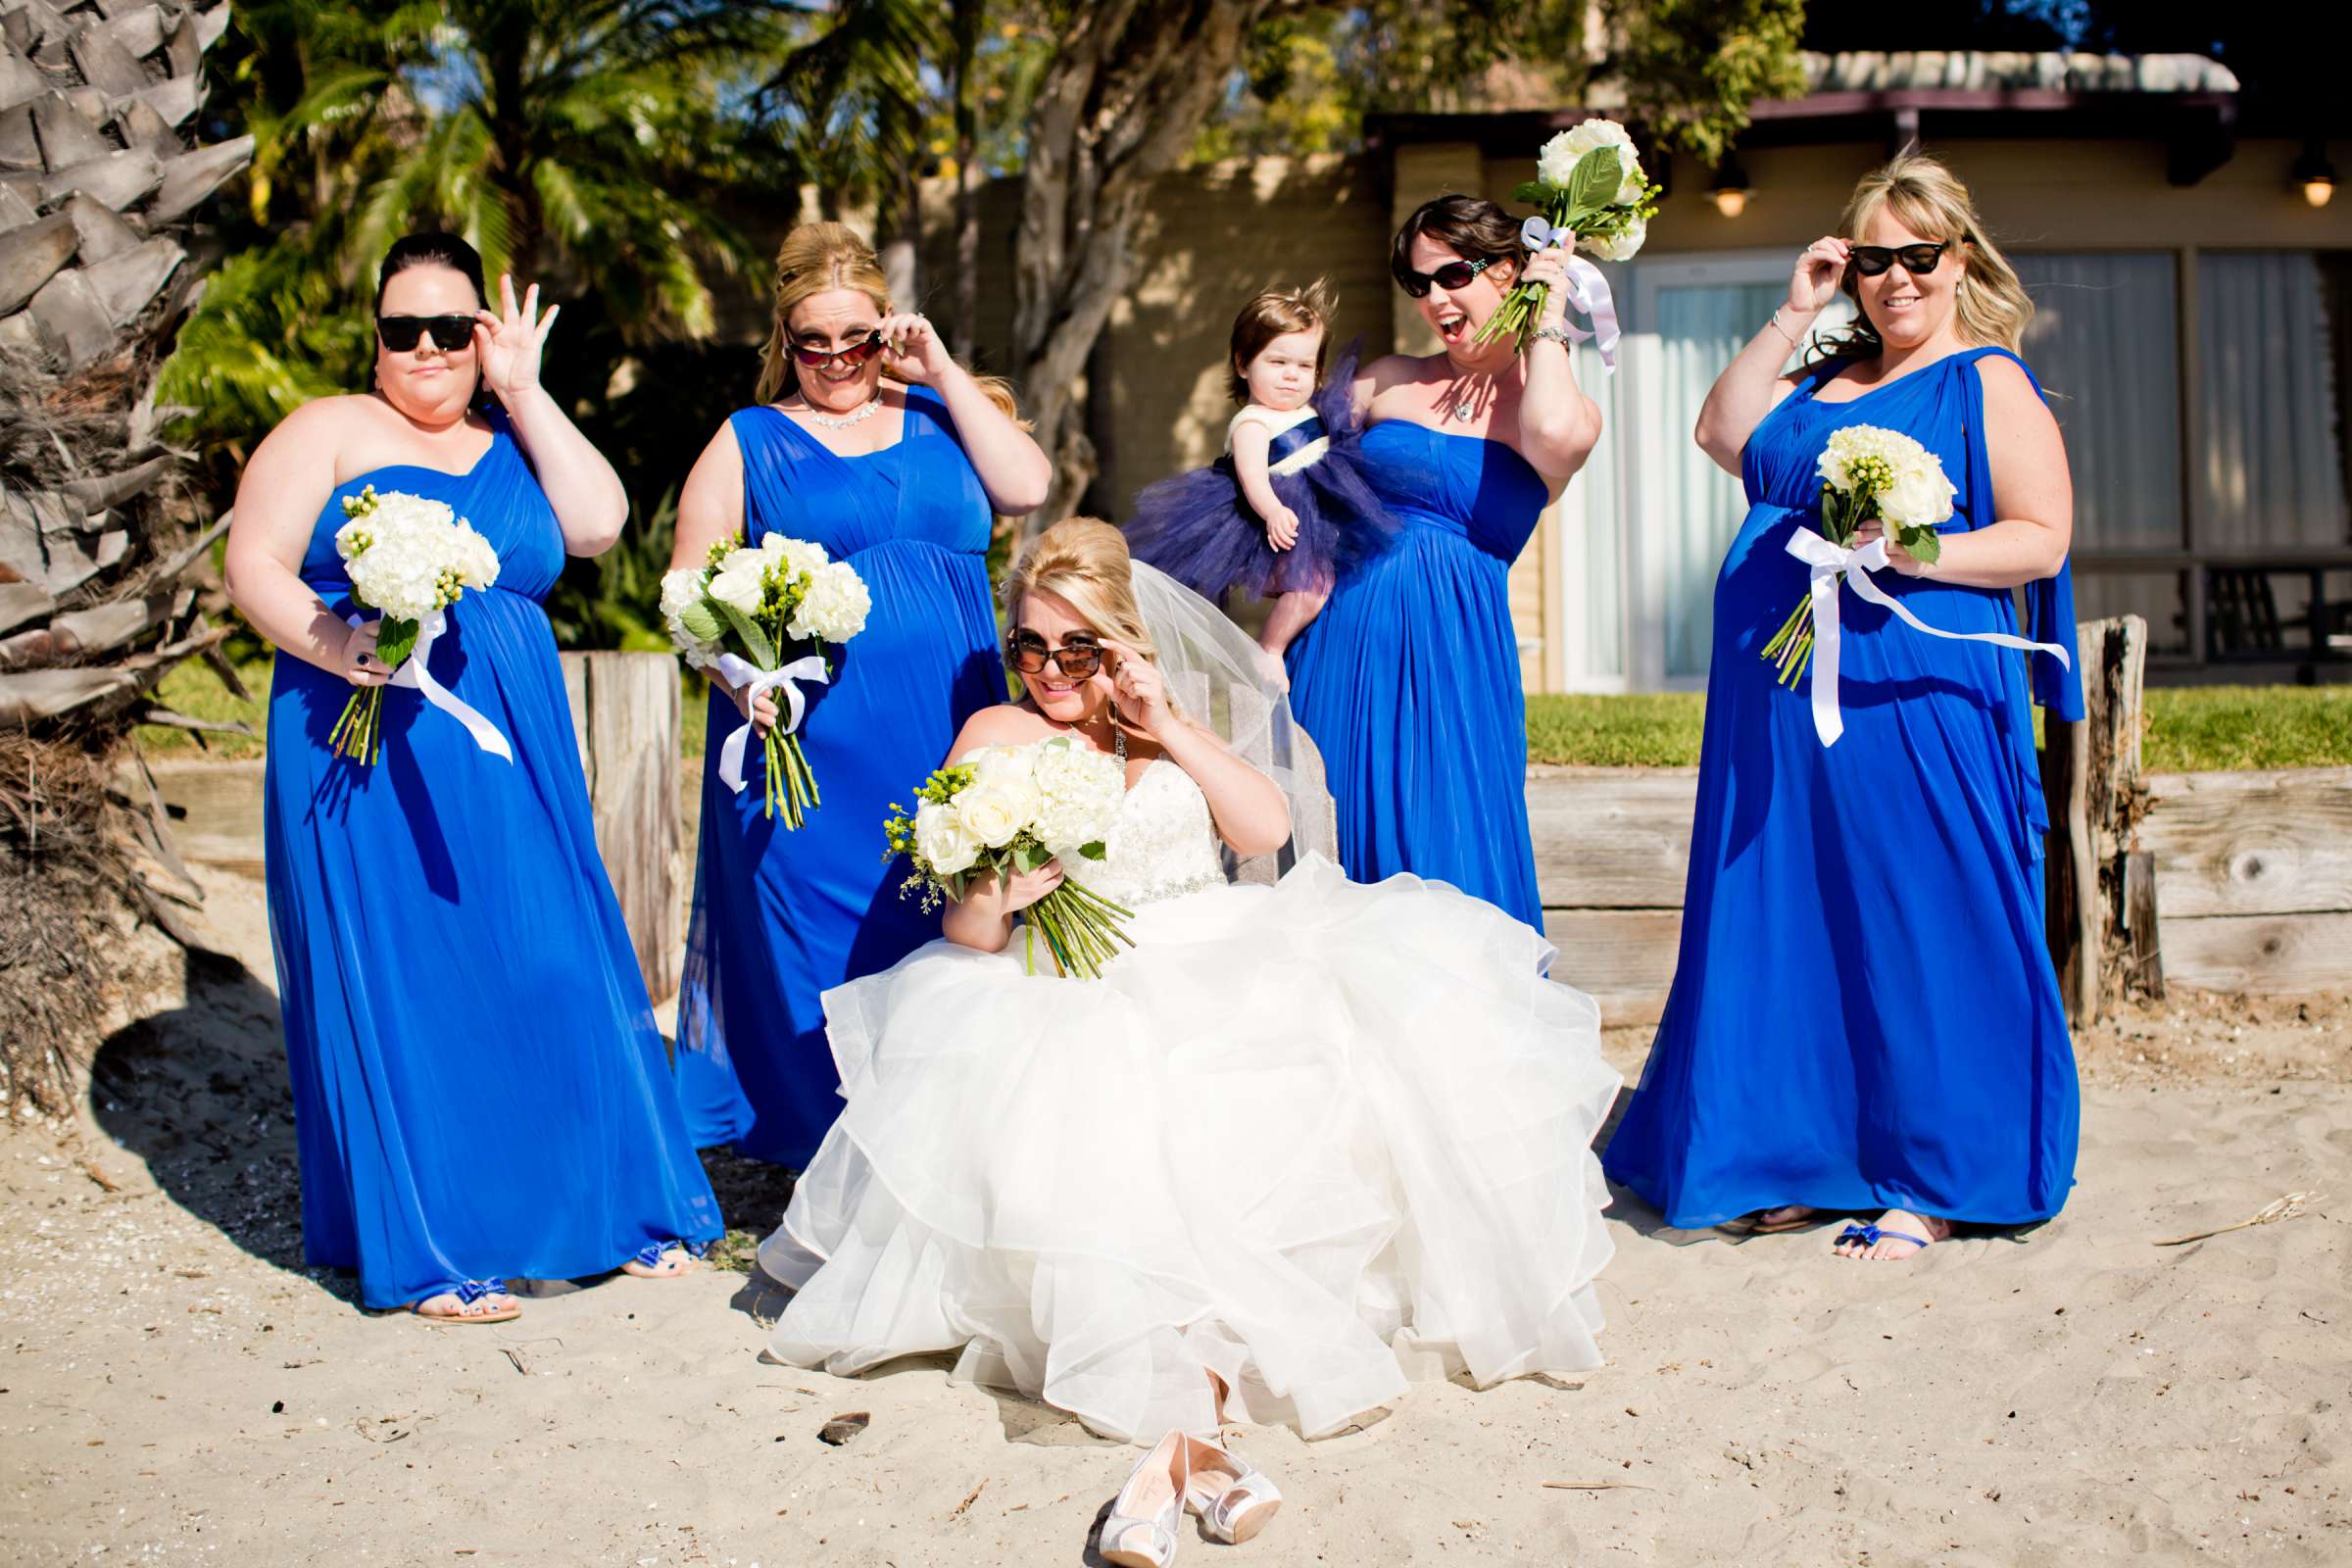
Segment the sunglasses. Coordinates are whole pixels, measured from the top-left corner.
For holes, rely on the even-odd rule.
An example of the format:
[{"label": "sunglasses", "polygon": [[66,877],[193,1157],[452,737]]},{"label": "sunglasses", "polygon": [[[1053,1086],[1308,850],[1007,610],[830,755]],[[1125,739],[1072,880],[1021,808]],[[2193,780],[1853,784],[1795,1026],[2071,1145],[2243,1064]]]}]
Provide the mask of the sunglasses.
[{"label": "sunglasses", "polygon": [[1482,258],[1475,261],[1456,261],[1443,266],[1431,272],[1424,273],[1407,270],[1399,279],[1400,286],[1409,298],[1425,298],[1433,283],[1451,291],[1464,287],[1494,263],[1495,258]]},{"label": "sunglasses", "polygon": [[1091,639],[1074,641],[1058,649],[1050,649],[1041,634],[1023,628],[1009,634],[1006,644],[1008,662],[1017,672],[1027,676],[1042,673],[1051,662],[1065,677],[1082,680],[1093,677],[1102,667],[1105,651]]},{"label": "sunglasses", "polygon": [[846,361],[853,367],[863,366],[883,350],[884,346],[879,334],[870,334],[839,349],[828,350],[796,342],[791,347],[792,354],[800,365],[813,368],[824,368],[839,361]]},{"label": "sunglasses", "polygon": [[1924,243],[1900,247],[1854,245],[1848,250],[1852,265],[1860,275],[1875,276],[1886,272],[1898,260],[1907,272],[1916,276],[1935,272],[1949,242]]},{"label": "sunglasses", "polygon": [[413,316],[380,316],[375,319],[384,348],[394,352],[414,351],[428,331],[435,345],[446,353],[454,353],[472,342],[476,318],[469,315],[441,315],[428,317]]}]

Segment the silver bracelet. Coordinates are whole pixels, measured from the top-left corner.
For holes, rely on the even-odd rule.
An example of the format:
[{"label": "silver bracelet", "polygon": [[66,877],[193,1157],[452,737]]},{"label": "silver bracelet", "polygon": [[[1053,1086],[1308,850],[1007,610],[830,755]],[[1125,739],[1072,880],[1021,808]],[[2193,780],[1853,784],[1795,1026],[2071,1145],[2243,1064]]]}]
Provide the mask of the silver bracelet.
[{"label": "silver bracelet", "polygon": [[1799,340],[1788,332],[1780,320],[1781,311],[1776,307],[1769,323],[1790,346],[1793,351],[1802,347]]},{"label": "silver bracelet", "polygon": [[1530,334],[1529,342],[1545,341],[1559,342],[1565,349],[1572,347],[1575,340],[1570,327],[1564,321],[1539,327]]}]

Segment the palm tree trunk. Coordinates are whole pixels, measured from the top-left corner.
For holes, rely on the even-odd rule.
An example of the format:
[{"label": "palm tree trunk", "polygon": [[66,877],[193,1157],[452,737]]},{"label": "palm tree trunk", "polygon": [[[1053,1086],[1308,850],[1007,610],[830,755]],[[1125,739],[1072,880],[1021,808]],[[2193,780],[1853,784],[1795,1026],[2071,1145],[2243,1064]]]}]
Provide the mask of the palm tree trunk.
[{"label": "palm tree trunk", "polygon": [[955,306],[951,349],[958,361],[970,365],[975,350],[978,302],[979,207],[973,163],[976,157],[976,114],[972,78],[978,35],[983,20],[984,0],[953,0],[954,51],[953,82],[956,178],[955,228]]}]

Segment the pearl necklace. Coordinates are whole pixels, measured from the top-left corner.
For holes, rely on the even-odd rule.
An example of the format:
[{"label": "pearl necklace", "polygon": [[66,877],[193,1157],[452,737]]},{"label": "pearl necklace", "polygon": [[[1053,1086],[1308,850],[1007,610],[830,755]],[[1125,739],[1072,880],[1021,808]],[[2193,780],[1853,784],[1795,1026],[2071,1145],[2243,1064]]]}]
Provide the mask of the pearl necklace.
[{"label": "pearl necklace", "polygon": [[852,413],[842,416],[827,416],[817,412],[812,404],[808,405],[808,415],[809,422],[827,429],[836,430],[854,426],[881,411],[883,403],[878,390],[875,395]]}]

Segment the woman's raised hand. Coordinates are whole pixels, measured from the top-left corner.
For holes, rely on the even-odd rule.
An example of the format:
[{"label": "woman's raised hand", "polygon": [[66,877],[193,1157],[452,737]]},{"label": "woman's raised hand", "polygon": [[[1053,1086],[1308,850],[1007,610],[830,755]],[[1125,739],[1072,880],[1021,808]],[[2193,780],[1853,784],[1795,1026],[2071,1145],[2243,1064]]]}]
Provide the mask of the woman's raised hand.
[{"label": "woman's raised hand", "polygon": [[560,311],[560,305],[550,307],[542,318],[538,312],[539,289],[535,283],[529,286],[518,310],[511,275],[502,273],[499,286],[501,311],[495,314],[486,309],[476,312],[475,340],[486,387],[506,400],[538,385],[544,344]]},{"label": "woman's raised hand", "polygon": [[1850,254],[1850,244],[1842,238],[1826,235],[1808,247],[1799,258],[1792,276],[1787,303],[1791,311],[1800,314],[1816,314],[1828,306],[1836,294]]},{"label": "woman's raised hand", "polygon": [[875,328],[885,347],[885,370],[893,377],[911,384],[934,385],[955,364],[942,338],[926,317],[911,313],[889,316]]},{"label": "woman's raised hand", "polygon": [[1175,717],[1162,673],[1144,656],[1114,639],[1103,637],[1101,645],[1117,660],[1110,675],[1122,717],[1155,741],[1162,742]]}]

